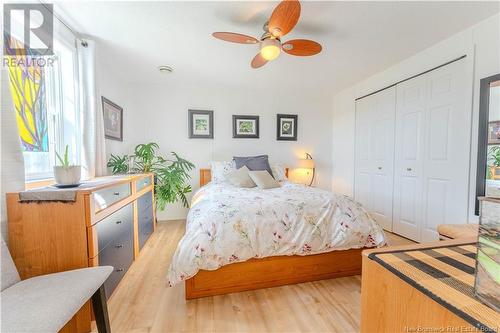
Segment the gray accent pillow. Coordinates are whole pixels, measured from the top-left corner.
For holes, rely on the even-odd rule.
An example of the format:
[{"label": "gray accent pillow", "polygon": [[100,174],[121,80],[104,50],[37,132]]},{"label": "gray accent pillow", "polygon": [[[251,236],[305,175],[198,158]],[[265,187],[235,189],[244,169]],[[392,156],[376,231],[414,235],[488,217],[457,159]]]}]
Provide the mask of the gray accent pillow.
[{"label": "gray accent pillow", "polygon": [[263,171],[249,171],[249,175],[251,179],[255,182],[260,189],[269,189],[276,188],[280,187],[280,186],[279,182],[274,179],[266,170],[261,170]]},{"label": "gray accent pillow", "polygon": [[272,170],[268,160],[268,155],[258,155],[260,156],[238,157],[233,157],[237,169],[241,168],[241,167],[245,166],[251,171],[260,171],[264,170],[268,172],[272,177],[273,175]]},{"label": "gray accent pillow", "polygon": [[252,188],[256,186],[256,185],[249,175],[249,169],[245,166],[243,166],[243,167],[237,170],[233,171],[230,172],[225,175],[225,178],[232,184],[239,187],[246,188]]}]

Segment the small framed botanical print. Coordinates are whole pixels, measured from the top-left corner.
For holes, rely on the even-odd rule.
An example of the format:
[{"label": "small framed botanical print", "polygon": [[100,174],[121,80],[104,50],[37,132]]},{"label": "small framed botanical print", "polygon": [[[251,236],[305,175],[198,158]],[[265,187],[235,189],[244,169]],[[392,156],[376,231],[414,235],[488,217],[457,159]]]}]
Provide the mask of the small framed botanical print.
[{"label": "small framed botanical print", "polygon": [[259,116],[233,115],[233,138],[259,138]]},{"label": "small framed botanical print", "polygon": [[493,122],[489,122],[488,129],[488,144],[491,145],[500,144],[500,121],[491,121]]},{"label": "small framed botanical print", "polygon": [[297,115],[283,114],[277,114],[277,140],[292,141],[297,141],[297,135],[298,117]]},{"label": "small framed botanical print", "polygon": [[119,141],[123,141],[123,108],[112,102],[101,95],[104,122],[104,126],[105,138]]},{"label": "small framed botanical print", "polygon": [[213,111],[209,110],[192,110],[188,110],[189,120],[189,138],[206,138],[213,139],[214,135],[213,124]]}]

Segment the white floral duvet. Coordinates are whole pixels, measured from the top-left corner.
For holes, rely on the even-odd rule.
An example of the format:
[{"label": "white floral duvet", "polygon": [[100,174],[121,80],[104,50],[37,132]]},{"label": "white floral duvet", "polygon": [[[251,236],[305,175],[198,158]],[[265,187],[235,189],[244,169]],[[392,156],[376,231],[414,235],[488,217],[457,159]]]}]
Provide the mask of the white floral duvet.
[{"label": "white floral duvet", "polygon": [[262,190],[257,188],[240,188],[224,183],[210,183],[199,190],[193,198],[192,205],[187,218],[186,233],[179,243],[168,273],[169,284],[173,285],[193,276],[200,270],[215,270],[224,265],[256,258],[284,255],[307,255],[352,248],[385,246],[385,238],[383,230],[358,203],[347,197],[315,188],[284,182],[280,188]]}]

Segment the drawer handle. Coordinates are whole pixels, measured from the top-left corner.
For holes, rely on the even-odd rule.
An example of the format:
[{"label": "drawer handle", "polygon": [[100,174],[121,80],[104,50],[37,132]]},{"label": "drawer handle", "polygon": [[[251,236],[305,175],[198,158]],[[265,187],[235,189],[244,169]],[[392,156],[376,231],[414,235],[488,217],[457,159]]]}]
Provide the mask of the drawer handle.
[{"label": "drawer handle", "polygon": [[379,165],[378,170],[382,170],[382,167],[380,166]]},{"label": "drawer handle", "polygon": [[115,196],[119,196],[120,194],[120,192],[115,192],[113,193]]},{"label": "drawer handle", "polygon": [[115,224],[121,224],[123,222],[120,220],[115,222],[117,223]]},{"label": "drawer handle", "polygon": [[122,272],[125,270],[121,268],[119,269],[114,270],[117,272]]},{"label": "drawer handle", "polygon": [[123,244],[118,244],[114,246],[117,248],[123,248]]},{"label": "drawer handle", "polygon": [[406,168],[407,171],[412,171],[412,168]]}]

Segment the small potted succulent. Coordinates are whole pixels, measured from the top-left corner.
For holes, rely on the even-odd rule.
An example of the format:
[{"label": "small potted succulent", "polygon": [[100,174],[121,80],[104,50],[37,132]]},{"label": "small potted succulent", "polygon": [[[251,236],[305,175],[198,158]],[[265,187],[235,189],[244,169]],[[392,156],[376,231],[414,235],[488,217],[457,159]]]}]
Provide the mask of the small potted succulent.
[{"label": "small potted succulent", "polygon": [[77,165],[70,165],[68,153],[68,145],[66,145],[65,150],[63,157],[61,157],[56,151],[56,156],[60,164],[60,165],[53,167],[54,173],[54,177],[57,185],[64,186],[75,186],[80,184],[81,174],[81,166]]}]

